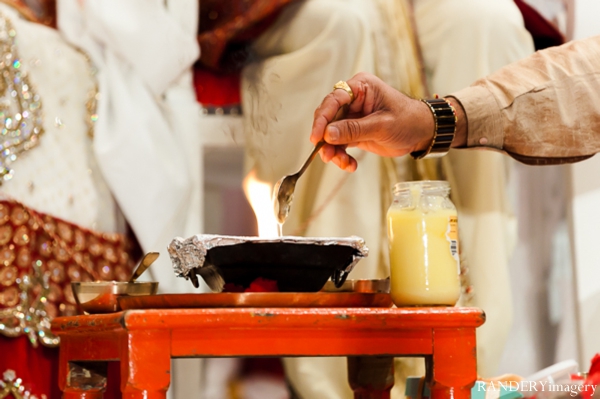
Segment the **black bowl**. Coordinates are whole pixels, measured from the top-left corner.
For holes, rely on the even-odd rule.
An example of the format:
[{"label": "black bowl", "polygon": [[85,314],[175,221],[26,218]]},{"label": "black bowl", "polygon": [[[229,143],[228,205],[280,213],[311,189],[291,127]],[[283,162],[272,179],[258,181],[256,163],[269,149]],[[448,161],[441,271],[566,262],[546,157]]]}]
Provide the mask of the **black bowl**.
[{"label": "black bowl", "polygon": [[[279,292],[318,292],[330,278],[338,285],[342,284],[356,262],[368,253],[362,239],[356,237],[344,238],[317,238],[283,237],[270,240],[253,237],[196,236],[195,244],[204,254],[203,264],[193,267],[187,266],[188,274],[179,272],[183,277],[190,278],[194,283],[196,273],[201,276],[213,291],[221,291],[224,284],[233,284],[246,288],[257,278],[261,278],[276,281]],[[177,263],[170,248],[172,260]],[[219,240],[214,237],[227,237],[223,240]],[[188,238],[187,252],[190,243]]]}]

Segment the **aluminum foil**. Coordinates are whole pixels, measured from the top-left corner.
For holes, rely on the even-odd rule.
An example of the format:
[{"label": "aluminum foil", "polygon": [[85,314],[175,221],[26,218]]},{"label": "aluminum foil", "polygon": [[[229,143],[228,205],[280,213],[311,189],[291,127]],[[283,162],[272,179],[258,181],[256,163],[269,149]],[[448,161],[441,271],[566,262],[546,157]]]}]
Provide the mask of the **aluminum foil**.
[{"label": "aluminum foil", "polygon": [[269,238],[215,235],[195,235],[186,239],[178,237],[173,239],[168,248],[173,267],[177,276],[195,280],[194,269],[201,268],[204,264],[207,253],[211,248],[222,246],[228,246],[245,243],[274,243],[278,242],[285,243],[323,245],[340,245],[352,247],[356,250],[356,253],[348,266],[343,270],[346,274],[350,272],[361,258],[368,256],[369,251],[365,243],[364,239],[354,236],[342,238],[330,237],[321,237],[317,238],[305,237],[295,237],[291,236],[275,238]]}]

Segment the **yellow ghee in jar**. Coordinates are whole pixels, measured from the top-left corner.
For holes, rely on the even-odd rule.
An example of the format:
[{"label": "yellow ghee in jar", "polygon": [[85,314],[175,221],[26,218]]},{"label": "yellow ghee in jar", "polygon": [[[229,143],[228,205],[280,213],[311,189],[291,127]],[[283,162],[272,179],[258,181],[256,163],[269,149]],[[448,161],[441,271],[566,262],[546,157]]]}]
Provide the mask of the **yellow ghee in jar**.
[{"label": "yellow ghee in jar", "polygon": [[439,305],[454,306],[460,295],[460,266],[458,254],[457,212],[448,197],[449,188],[446,182],[435,182],[426,181],[401,183],[406,198],[398,200],[398,184],[396,190],[396,198],[387,213],[391,276],[391,297],[396,306],[434,306]]}]

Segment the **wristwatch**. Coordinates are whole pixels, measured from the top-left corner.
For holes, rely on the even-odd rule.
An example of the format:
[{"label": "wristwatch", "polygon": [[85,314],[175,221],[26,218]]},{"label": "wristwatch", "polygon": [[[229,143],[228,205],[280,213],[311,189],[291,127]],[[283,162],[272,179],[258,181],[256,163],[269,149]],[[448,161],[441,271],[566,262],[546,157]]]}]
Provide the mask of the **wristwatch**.
[{"label": "wristwatch", "polygon": [[426,150],[412,152],[410,155],[415,159],[419,159],[440,157],[446,155],[450,148],[455,135],[457,119],[454,107],[444,98],[440,98],[436,95],[434,99],[421,99],[421,101],[428,105],[432,113],[434,120],[434,136],[432,142]]}]

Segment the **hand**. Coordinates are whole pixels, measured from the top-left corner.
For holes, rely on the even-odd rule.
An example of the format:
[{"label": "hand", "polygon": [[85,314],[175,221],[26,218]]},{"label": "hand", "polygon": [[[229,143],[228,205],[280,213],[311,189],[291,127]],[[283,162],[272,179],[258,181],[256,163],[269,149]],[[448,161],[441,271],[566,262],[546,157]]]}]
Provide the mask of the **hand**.
[{"label": "hand", "polygon": [[375,76],[367,73],[360,73],[347,81],[356,98],[350,107],[347,119],[329,124],[340,107],[351,102],[349,94],[343,90],[335,90],[327,95],[314,114],[314,120],[310,139],[315,144],[324,138],[326,143],[320,151],[321,158],[325,162],[331,161],[342,169],[352,172],[357,169],[357,161],[345,152],[347,147],[357,147],[382,156],[401,156],[411,152],[426,149],[433,139],[434,124],[432,115],[427,105],[420,101],[411,98],[394,89]]}]

